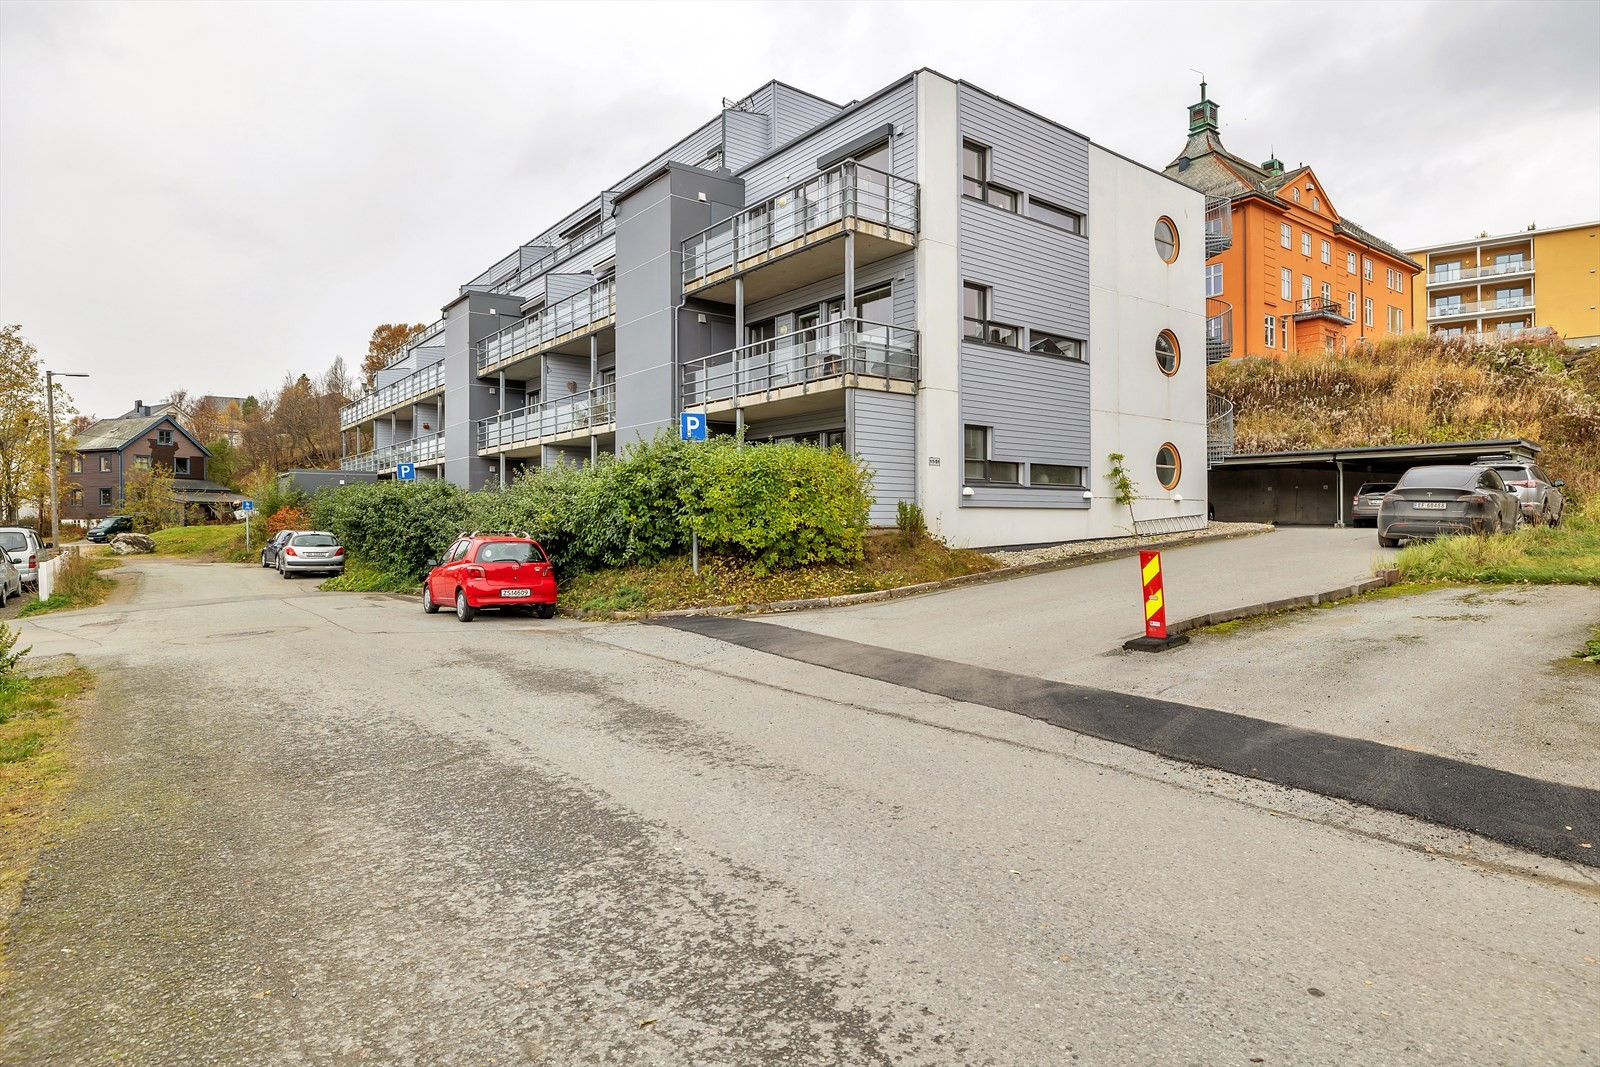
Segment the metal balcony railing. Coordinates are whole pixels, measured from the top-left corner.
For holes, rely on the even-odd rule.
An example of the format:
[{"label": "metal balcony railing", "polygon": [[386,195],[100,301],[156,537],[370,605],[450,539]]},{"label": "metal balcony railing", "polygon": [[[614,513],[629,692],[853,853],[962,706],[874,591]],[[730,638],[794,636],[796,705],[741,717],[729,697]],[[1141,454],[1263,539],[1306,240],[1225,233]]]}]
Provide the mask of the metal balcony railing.
[{"label": "metal balcony railing", "polygon": [[1531,294],[1504,298],[1498,297],[1484,300],[1430,305],[1427,314],[1428,321],[1437,321],[1461,317],[1491,316],[1503,313],[1513,313],[1534,308],[1535,301]]},{"label": "metal balcony railing", "polygon": [[1336,299],[1320,297],[1298,299],[1294,312],[1295,318],[1320,316],[1335,318],[1342,322],[1351,321],[1344,308]]},{"label": "metal balcony railing", "polygon": [[915,382],[919,379],[919,336],[917,331],[854,319],[840,319],[783,336],[767,339],[682,364],[680,398],[684,407],[694,407],[741,397],[764,396],[776,391],[846,377]]},{"label": "metal balcony railing", "polygon": [[1233,453],[1234,445],[1234,408],[1231,402],[1217,394],[1207,394],[1207,451],[1208,467],[1214,466]]},{"label": "metal balcony railing", "polygon": [[1535,261],[1530,259],[1508,263],[1490,264],[1474,268],[1458,267],[1434,270],[1427,275],[1427,286],[1443,286],[1475,282],[1486,279],[1499,279],[1511,275],[1531,273],[1535,271]]},{"label": "metal balcony railing", "polygon": [[344,458],[340,465],[342,470],[375,472],[394,468],[400,463],[422,464],[435,463],[442,459],[444,454],[444,433],[440,431],[413,440],[379,448]]},{"label": "metal balcony railing", "polygon": [[341,408],[340,415],[341,428],[345,429],[371,418],[378,412],[416,399],[442,389],[444,384],[444,362],[440,361],[380,388],[374,390]]},{"label": "metal balcony railing", "polygon": [[1206,252],[1208,258],[1217,255],[1231,247],[1233,236],[1231,200],[1225,197],[1206,196],[1205,232]]},{"label": "metal balcony railing", "polygon": [[600,224],[555,247],[548,253],[533,263],[522,267],[501,279],[485,287],[486,292],[503,294],[510,293],[542,274],[548,272],[571,256],[601,240],[615,231],[615,219],[603,211]]},{"label": "metal balcony railing", "polygon": [[915,234],[919,223],[919,188],[917,183],[848,161],[749,207],[683,242],[682,280],[686,289],[721,271],[748,269],[776,256],[833,235],[818,233],[848,217]]},{"label": "metal balcony railing", "polygon": [[533,443],[543,438],[585,430],[596,433],[615,423],[615,384],[608,384],[557,400],[543,402],[481,420],[478,427],[478,446],[480,450],[502,450]]},{"label": "metal balcony railing", "polygon": [[544,308],[529,318],[520,320],[478,342],[477,369],[482,374],[503,363],[557,339],[605,324],[615,316],[615,279],[609,279]]},{"label": "metal balcony railing", "polygon": [[1219,299],[1207,297],[1206,302],[1206,357],[1208,365],[1226,359],[1231,355],[1233,346],[1232,309],[1230,304]]},{"label": "metal balcony railing", "polygon": [[428,346],[432,341],[442,338],[445,327],[445,321],[442,317],[405,344],[388,358],[385,364],[385,368],[391,367],[412,353],[414,349]]}]

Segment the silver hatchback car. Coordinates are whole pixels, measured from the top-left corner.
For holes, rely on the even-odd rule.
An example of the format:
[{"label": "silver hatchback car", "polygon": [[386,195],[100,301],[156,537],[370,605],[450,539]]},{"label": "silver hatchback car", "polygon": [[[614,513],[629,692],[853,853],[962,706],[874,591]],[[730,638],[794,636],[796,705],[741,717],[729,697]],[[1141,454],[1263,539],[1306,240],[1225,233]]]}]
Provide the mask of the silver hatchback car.
[{"label": "silver hatchback car", "polygon": [[1564,515],[1565,498],[1561,490],[1565,483],[1561,480],[1552,480],[1538,464],[1521,458],[1506,456],[1483,456],[1473,460],[1475,464],[1491,467],[1501,476],[1509,490],[1514,491],[1526,523],[1557,526]]},{"label": "silver hatchback car", "polygon": [[44,549],[35,531],[26,527],[0,527],[0,551],[8,555],[10,561],[20,574],[22,582],[27,585],[36,585],[38,580],[38,565],[44,558]]},{"label": "silver hatchback car", "polygon": [[282,578],[287,579],[301,573],[320,573],[330,575],[343,574],[346,558],[345,551],[332,533],[325,531],[304,531],[294,533],[282,544],[277,559],[277,568]]}]

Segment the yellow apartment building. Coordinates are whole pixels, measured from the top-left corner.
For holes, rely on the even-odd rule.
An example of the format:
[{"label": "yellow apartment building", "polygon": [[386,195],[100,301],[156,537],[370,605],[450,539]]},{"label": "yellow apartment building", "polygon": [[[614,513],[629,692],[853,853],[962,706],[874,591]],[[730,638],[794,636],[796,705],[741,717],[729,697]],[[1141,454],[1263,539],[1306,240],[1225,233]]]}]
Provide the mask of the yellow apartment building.
[{"label": "yellow apartment building", "polygon": [[1415,249],[1408,253],[1425,267],[1414,288],[1414,322],[1425,323],[1430,332],[1452,336],[1512,333],[1548,329],[1564,337],[1570,346],[1584,348],[1600,346],[1600,221],[1563,226],[1529,229],[1505,235],[1479,237]]}]

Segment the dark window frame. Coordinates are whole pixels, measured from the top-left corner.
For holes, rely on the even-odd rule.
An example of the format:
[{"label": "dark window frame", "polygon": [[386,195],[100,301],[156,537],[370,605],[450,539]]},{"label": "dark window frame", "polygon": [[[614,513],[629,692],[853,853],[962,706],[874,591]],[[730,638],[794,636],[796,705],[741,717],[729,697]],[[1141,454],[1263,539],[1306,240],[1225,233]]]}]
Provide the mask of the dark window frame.
[{"label": "dark window frame", "polygon": [[[1063,334],[1058,334],[1051,331],[1039,330],[1030,327],[1028,333],[1028,353],[1071,362],[1087,363],[1086,346],[1085,341]],[[1077,354],[1071,355],[1060,352],[1041,351],[1036,346],[1041,339],[1053,341],[1069,341]]]},{"label": "dark window frame", "polygon": [[[963,484],[1022,487],[1022,466],[1021,462],[996,460],[992,459],[993,439],[993,427],[973,424],[963,424]],[[968,434],[973,431],[981,432],[983,441],[983,456],[977,460],[967,455]],[[993,477],[996,467],[1011,468],[1015,474],[1009,479]],[[981,464],[981,476],[974,476],[968,467],[973,464]]]},{"label": "dark window frame", "polygon": [[[990,177],[992,170],[992,148],[975,141],[964,139],[962,145],[962,195],[964,199],[984,203],[1011,214],[1018,214],[1022,195],[1020,191],[995,182]],[[972,175],[967,172],[967,154],[969,150],[977,153],[979,175]],[[996,202],[991,197],[992,192],[1011,199],[1009,207]],[[976,194],[969,189],[969,185],[977,188]]]},{"label": "dark window frame", "polygon": [[[1080,236],[1086,236],[1086,215],[1061,206],[1044,198],[1034,196],[1029,194],[1027,208],[1023,213],[1026,217],[1058,230]],[[1054,212],[1068,217],[1074,225],[1064,226],[1049,218],[1033,214],[1032,208],[1036,205],[1048,212]]]},{"label": "dark window frame", "polygon": [[[963,341],[971,343],[1005,348],[1017,351],[1021,350],[1021,328],[1015,325],[999,322],[989,317],[993,312],[993,287],[976,282],[963,281]],[[970,290],[981,293],[981,315],[977,317],[966,315],[965,293]],[[1007,334],[1011,337],[1010,341],[994,339]]]},{"label": "dark window frame", "polygon": [[[1088,473],[1087,466],[1079,464],[1064,464],[1034,463],[1030,462],[1028,487],[1052,490],[1072,490],[1083,491],[1087,489]],[[1060,483],[1041,483],[1034,480],[1034,473],[1036,469],[1042,467],[1081,471],[1080,481],[1076,484]]]},{"label": "dark window frame", "polygon": [[112,498],[112,489],[109,487],[101,487],[99,493],[99,504],[102,506],[109,506],[113,503]]}]

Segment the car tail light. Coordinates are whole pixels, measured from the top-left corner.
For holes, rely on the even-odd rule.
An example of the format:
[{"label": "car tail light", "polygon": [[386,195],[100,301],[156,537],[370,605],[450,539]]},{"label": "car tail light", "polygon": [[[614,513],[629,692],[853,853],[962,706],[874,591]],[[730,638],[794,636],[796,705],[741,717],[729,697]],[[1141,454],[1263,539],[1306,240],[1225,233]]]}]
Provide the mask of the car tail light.
[{"label": "car tail light", "polygon": [[27,566],[31,569],[37,567],[37,556],[31,553],[28,558]]},{"label": "car tail light", "polygon": [[1516,488],[1536,488],[1539,482],[1532,480],[1521,480],[1519,481],[1506,481],[1507,487]]},{"label": "car tail light", "polygon": [[295,550],[292,546],[289,546],[284,548],[284,554],[288,556],[296,556],[297,554]]},{"label": "car tail light", "polygon": [[1484,504],[1489,502],[1486,496],[1479,494],[1469,494],[1459,498],[1460,502],[1475,504]]},{"label": "car tail light", "polygon": [[341,547],[336,547],[333,554],[335,556],[342,556],[344,553],[344,549]]}]

